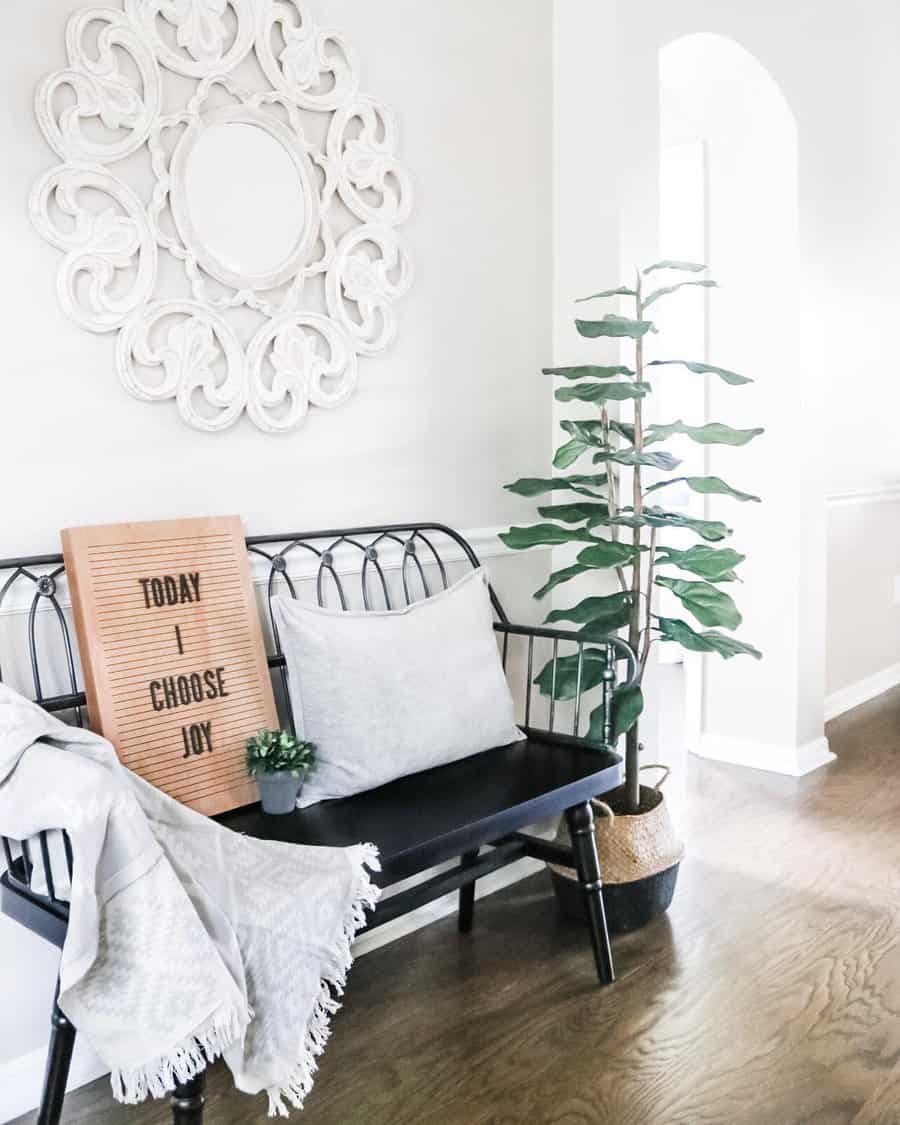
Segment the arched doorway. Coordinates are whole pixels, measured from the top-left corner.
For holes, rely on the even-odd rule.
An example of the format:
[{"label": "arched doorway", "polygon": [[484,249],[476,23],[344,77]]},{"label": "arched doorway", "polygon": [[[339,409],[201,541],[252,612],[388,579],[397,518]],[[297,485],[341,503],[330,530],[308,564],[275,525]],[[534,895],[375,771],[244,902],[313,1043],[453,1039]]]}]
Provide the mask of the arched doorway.
[{"label": "arched doorway", "polygon": [[762,505],[741,505],[739,511],[723,497],[683,496],[681,502],[694,515],[723,520],[736,529],[732,544],[747,555],[740,597],[746,637],[765,651],[762,664],[693,656],[685,666],[688,748],[715,757],[767,766],[766,751],[805,743],[815,736],[798,728],[799,696],[805,689],[797,669],[804,636],[796,561],[806,542],[797,506],[803,492],[804,457],[795,440],[805,412],[802,355],[797,346],[803,298],[798,280],[798,147],[796,119],[776,81],[754,55],[733,40],[717,34],[699,33],[680,36],[659,51],[660,127],[660,256],[707,261],[723,291],[675,295],[661,324],[666,349],[738,370],[756,379],[754,385],[734,389],[709,378],[658,384],[653,401],[660,417],[694,422],[723,421],[737,427],[766,426],[766,437],[744,449],[686,444],[680,451],[689,473],[716,475],[765,499]]}]

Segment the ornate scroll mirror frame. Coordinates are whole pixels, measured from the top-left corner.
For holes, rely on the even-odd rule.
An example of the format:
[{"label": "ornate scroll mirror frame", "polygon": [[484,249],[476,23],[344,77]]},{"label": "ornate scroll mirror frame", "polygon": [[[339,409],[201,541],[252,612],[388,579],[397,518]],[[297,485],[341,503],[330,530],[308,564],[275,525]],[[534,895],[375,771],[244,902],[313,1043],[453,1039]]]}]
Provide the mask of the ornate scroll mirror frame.
[{"label": "ornate scroll mirror frame", "polygon": [[[395,303],[411,283],[411,267],[396,230],[411,214],[410,178],[396,157],[397,129],[386,106],[360,93],[357,56],[339,32],[318,27],[306,0],[123,0],[124,8],[90,7],[74,12],[66,28],[67,67],[46,77],[36,92],[36,116],[45,137],[62,162],[39,178],[32,191],[29,211],[39,234],[65,254],[57,275],[58,297],[67,315],[89,332],[117,333],[117,369],[125,388],[144,401],[174,399],[184,422],[204,431],[224,430],[246,413],[256,426],[269,432],[293,430],[312,406],[333,407],[345,401],[356,387],[359,357],[379,354],[396,334]],[[285,244],[275,261],[253,266],[209,243],[190,201],[193,163],[216,129],[229,129],[225,144],[242,138],[236,126],[253,132],[255,146],[273,140],[290,184]],[[152,192],[146,201],[131,182],[142,151],[152,167]],[[233,73],[242,65],[264,77],[253,90]],[[205,183],[231,190],[227,175],[217,180],[207,167]]]}]

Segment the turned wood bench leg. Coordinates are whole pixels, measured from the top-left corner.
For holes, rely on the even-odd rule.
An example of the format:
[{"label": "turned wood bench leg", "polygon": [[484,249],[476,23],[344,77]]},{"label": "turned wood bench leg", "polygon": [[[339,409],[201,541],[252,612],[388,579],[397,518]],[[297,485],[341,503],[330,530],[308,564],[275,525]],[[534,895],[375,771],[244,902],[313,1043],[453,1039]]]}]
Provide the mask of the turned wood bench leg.
[{"label": "turned wood bench leg", "polygon": [[55,997],[51,1020],[51,1034],[45,1071],[44,1083],[41,1102],[35,1125],[57,1125],[60,1120],[64,1101],[69,1070],[76,1034],[76,1030],[61,1010]]},{"label": "turned wood bench leg", "polygon": [[587,912],[589,929],[599,980],[604,984],[612,983],[615,979],[612,955],[603,904],[601,876],[594,832],[594,820],[591,806],[589,802],[567,809],[566,814],[578,876],[583,890]]},{"label": "turned wood bench leg", "polygon": [[205,1095],[206,1071],[204,1070],[185,1083],[176,1085],[171,1096],[172,1120],[174,1125],[202,1125],[204,1113]]},{"label": "turned wood bench leg", "polygon": [[[459,889],[458,927],[459,933],[468,933],[472,930],[474,919],[474,909],[476,882],[474,880]],[[464,853],[461,858],[461,866],[470,866],[478,860],[479,850],[475,849]]]}]

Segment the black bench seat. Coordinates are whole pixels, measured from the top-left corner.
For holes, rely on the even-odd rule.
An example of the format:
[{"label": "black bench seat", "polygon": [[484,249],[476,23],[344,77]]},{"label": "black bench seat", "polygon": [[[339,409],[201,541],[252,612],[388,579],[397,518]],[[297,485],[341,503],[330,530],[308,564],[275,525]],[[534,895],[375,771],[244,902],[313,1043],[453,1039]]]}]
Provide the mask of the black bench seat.
[{"label": "black bench seat", "polygon": [[216,818],[232,829],[255,837],[307,845],[344,846],[364,840],[378,845],[383,870],[376,879],[383,887],[508,836],[549,816],[556,816],[619,784],[621,758],[610,750],[558,743],[534,737],[406,777],[352,797],[320,803],[284,816],[266,816],[256,804]]}]

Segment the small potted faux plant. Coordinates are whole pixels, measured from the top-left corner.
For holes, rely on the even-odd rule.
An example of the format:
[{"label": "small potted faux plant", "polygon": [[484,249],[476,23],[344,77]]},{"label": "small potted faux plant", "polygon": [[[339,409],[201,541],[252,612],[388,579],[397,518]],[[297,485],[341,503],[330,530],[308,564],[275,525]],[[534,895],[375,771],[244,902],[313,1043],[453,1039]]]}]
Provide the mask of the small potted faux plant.
[{"label": "small potted faux plant", "polygon": [[246,758],[248,773],[257,780],[263,811],[270,814],[286,814],[293,811],[307,772],[315,763],[315,747],[313,743],[299,740],[288,731],[259,730],[246,743]]}]

